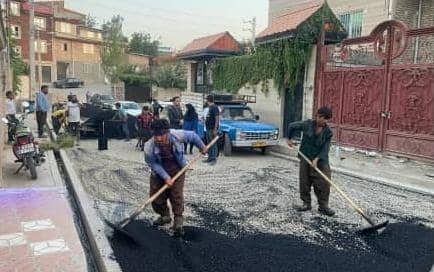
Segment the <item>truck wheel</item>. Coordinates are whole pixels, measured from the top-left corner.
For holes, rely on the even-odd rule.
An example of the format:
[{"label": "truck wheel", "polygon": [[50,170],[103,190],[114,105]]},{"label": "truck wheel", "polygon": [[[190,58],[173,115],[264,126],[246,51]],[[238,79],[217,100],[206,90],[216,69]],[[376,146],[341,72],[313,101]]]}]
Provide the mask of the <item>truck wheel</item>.
[{"label": "truck wheel", "polygon": [[232,145],[229,137],[228,134],[226,134],[224,135],[224,139],[223,154],[226,156],[231,156],[232,154]]},{"label": "truck wheel", "polygon": [[262,147],[261,150],[261,154],[263,155],[267,155],[269,150],[267,147]]},{"label": "truck wheel", "polygon": [[26,163],[28,168],[30,172],[31,179],[33,180],[37,179],[37,174],[35,162],[33,158],[29,156],[29,157],[26,158]]}]

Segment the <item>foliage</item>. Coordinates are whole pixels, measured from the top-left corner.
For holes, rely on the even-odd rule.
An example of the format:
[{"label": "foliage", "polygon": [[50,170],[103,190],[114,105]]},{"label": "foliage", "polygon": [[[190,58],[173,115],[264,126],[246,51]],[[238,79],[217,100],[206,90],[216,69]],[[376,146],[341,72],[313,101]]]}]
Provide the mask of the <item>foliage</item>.
[{"label": "foliage", "polygon": [[88,27],[93,28],[97,26],[97,22],[96,17],[91,15],[92,14],[87,14],[85,21],[85,26]]},{"label": "foliage", "polygon": [[131,35],[131,37],[128,45],[129,49],[129,52],[147,55],[156,56],[158,53],[158,48],[160,44],[160,41],[156,39],[153,39],[151,35],[148,33],[140,32],[136,32]]},{"label": "foliage", "polygon": [[19,92],[21,89],[21,81],[19,77],[20,76],[29,74],[29,69],[27,64],[23,61],[21,57],[14,49],[17,45],[17,41],[11,36],[9,31],[8,35],[9,47],[10,48],[9,53],[10,62],[11,66],[12,78],[12,87],[14,92]]},{"label": "foliage", "polygon": [[154,74],[155,79],[156,83],[159,87],[166,88],[174,88],[185,89],[187,85],[187,73],[185,65],[180,62],[173,64],[168,64],[162,65],[158,67]]},{"label": "foliage", "polygon": [[59,134],[57,137],[56,141],[50,141],[42,143],[40,143],[40,148],[42,151],[46,151],[50,150],[59,151],[60,149],[71,148],[74,146],[74,141],[75,137],[74,137],[69,134],[65,133],[66,134]]},{"label": "foliage", "polygon": [[127,85],[132,85],[142,87],[147,87],[153,84],[154,83],[154,79],[152,78],[150,74],[141,74],[129,72],[128,73],[124,73],[120,76],[120,80],[121,80]]},{"label": "foliage", "polygon": [[127,40],[122,31],[123,19],[120,15],[115,15],[117,16],[113,16],[111,20],[103,24],[102,26],[104,41],[104,45],[101,51],[102,67],[105,73],[109,78],[112,83],[118,83],[124,68],[123,66],[124,54]]},{"label": "foliage", "polygon": [[337,20],[328,6],[325,4],[316,13],[298,27],[295,32],[293,37],[263,44],[258,46],[253,54],[227,58],[215,61],[212,66],[213,85],[216,89],[237,92],[239,89],[247,84],[254,85],[262,83],[262,91],[267,93],[269,80],[273,80],[274,84],[280,92],[288,88],[293,89],[299,80],[300,75],[311,55],[312,46],[320,36],[321,28],[324,22],[324,18],[331,20],[334,26],[340,28],[341,24]]}]

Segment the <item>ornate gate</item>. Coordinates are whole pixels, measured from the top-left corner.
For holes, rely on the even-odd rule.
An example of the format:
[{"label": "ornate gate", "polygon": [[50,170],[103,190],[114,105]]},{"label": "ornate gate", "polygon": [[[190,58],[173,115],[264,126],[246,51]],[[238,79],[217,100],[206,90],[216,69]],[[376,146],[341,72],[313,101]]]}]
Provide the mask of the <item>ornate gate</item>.
[{"label": "ornate gate", "polygon": [[316,108],[326,105],[332,108],[334,114],[331,124],[335,132],[335,140],[341,144],[426,158],[434,160],[434,27],[421,29],[409,30],[406,25],[398,21],[387,21],[377,26],[369,36],[345,40],[339,44],[321,46],[318,80],[316,91]]}]

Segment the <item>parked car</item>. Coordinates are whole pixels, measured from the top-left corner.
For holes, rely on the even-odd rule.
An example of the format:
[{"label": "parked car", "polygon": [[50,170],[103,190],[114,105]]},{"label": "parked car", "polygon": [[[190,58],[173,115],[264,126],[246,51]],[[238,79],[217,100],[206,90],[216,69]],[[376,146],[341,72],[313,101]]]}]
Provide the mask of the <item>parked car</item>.
[{"label": "parked car", "polygon": [[110,108],[111,110],[113,103],[114,105],[114,99],[111,95],[107,95],[95,94],[90,98],[90,103],[95,106],[96,106],[104,107],[108,109]]},{"label": "parked car", "polygon": [[59,80],[53,82],[54,87],[57,88],[76,88],[83,87],[84,85],[84,81],[81,80],[76,78],[68,78]]},{"label": "parked car", "polygon": [[[118,101],[113,104],[120,103],[121,107],[121,109],[125,110],[125,112],[129,115],[136,117],[140,115],[142,111],[141,107],[135,102],[133,101]],[[115,105],[113,105],[113,109],[116,109]]]}]

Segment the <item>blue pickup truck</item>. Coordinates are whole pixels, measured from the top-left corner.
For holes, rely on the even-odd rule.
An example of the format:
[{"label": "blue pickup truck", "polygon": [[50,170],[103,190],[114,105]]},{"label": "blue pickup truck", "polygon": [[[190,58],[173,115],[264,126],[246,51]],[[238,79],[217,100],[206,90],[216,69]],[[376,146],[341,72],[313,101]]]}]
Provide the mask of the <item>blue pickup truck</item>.
[{"label": "blue pickup truck", "polygon": [[219,104],[221,113],[220,132],[223,134],[221,147],[222,147],[224,156],[231,156],[233,148],[242,148],[261,149],[262,154],[266,154],[268,146],[278,145],[279,129],[272,125],[261,122],[259,122],[259,116],[254,114],[251,109],[244,103],[232,103],[228,104]]}]

